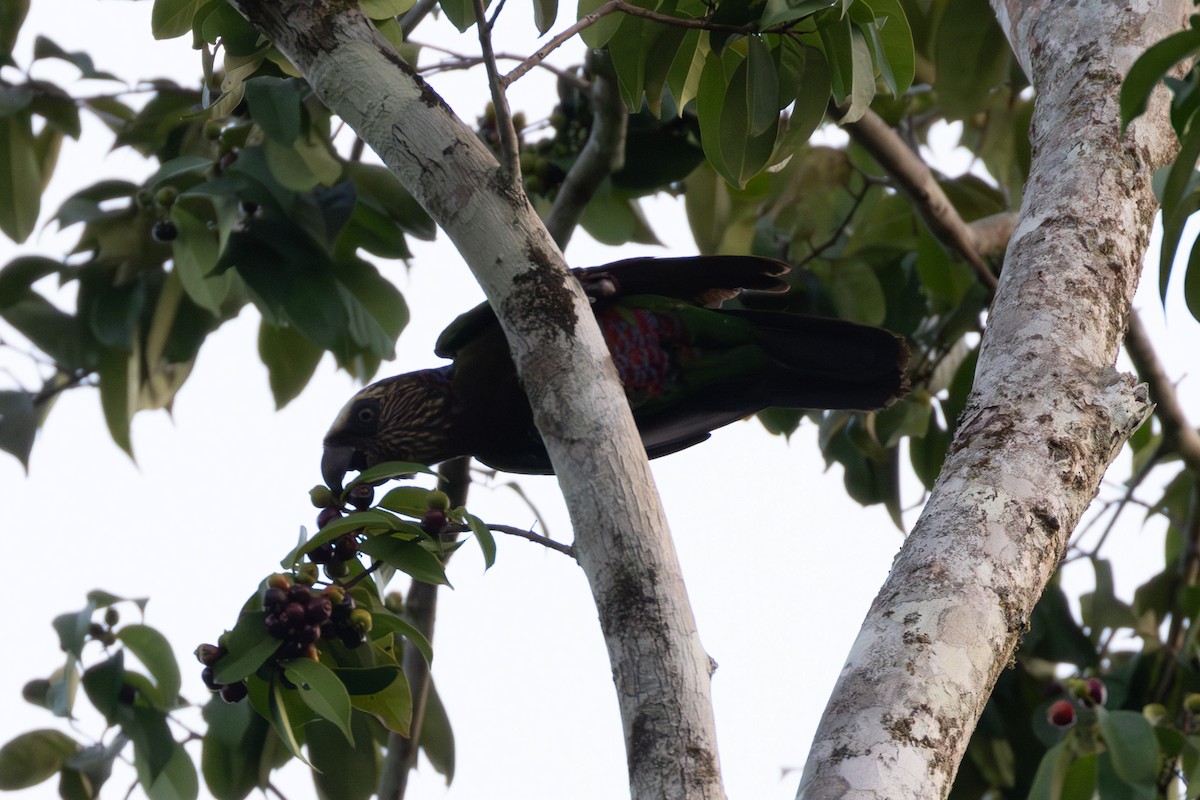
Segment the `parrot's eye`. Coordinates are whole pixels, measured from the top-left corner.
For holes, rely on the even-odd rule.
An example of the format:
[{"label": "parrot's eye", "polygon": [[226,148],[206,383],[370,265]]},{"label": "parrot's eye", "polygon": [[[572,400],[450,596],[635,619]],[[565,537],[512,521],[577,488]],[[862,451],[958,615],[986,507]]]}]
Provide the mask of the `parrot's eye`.
[{"label": "parrot's eye", "polygon": [[357,410],[355,415],[358,422],[362,424],[369,424],[373,422],[375,418],[375,412],[373,408],[367,407],[362,407]]}]

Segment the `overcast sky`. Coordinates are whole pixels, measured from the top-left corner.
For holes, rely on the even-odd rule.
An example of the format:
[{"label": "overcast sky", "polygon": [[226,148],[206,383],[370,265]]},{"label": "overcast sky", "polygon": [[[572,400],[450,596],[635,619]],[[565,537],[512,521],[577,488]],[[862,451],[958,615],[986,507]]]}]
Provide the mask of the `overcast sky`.
[{"label": "overcast sky", "polygon": [[[184,669],[184,695],[196,702],[207,699],[191,650],[232,624],[245,597],[293,545],[299,525],[314,525],[306,490],[319,480],[320,438],[355,386],[326,359],[309,389],[283,411],[275,413],[264,371],[254,352],[257,315],[249,308],[209,339],[172,413],[143,413],[133,422],[135,465],[108,438],[94,390],[69,391],[59,400],[36,444],[28,477],[13,459],[0,454],[0,526],[7,548],[8,656],[0,661],[0,740],[59,721],[19,700],[20,686],[62,664],[50,623],[55,615],[80,608],[90,588],[151,598],[145,619],[169,635]],[[903,537],[880,508],[862,509],[844,496],[839,467],[825,472],[811,425],[785,443],[751,420],[718,431],[709,443],[655,462],[654,470],[676,540],[703,643],[718,664],[713,690],[726,787],[731,798],[791,798],[812,734],[842,661]],[[428,798],[612,798],[628,795],[622,737],[605,649],[583,575],[567,558],[521,540],[503,538],[496,566],[485,575],[477,550],[469,543],[449,566],[455,591],[443,591],[435,641],[434,674],[457,734],[459,774],[449,791],[425,763],[410,796]],[[66,49],[91,51],[98,66],[131,81],[165,75],[194,85],[201,65],[187,38],[155,43],[148,34],[151,4],[87,0],[35,0],[18,48],[17,62],[27,66],[35,34],[46,34]],[[431,345],[444,324],[483,296],[456,253],[443,241],[413,244],[413,263],[381,265],[405,293],[413,321],[401,336],[397,362],[385,364],[381,376],[438,364]],[[43,209],[43,223],[66,196],[94,180],[116,177],[140,180],[152,167],[122,151],[109,153],[110,135],[85,115],[84,142],[67,144]],[[1180,378],[1184,404],[1200,419],[1194,344],[1200,331],[1174,294],[1167,337],[1151,274],[1138,303],[1160,344],[1170,375]],[[575,267],[641,254],[695,253],[681,203],[647,202],[650,221],[666,247],[604,248],[578,233],[567,255]],[[1161,556],[1161,527],[1128,524],[1113,539],[1119,589],[1127,595]],[[485,520],[527,526],[534,516],[502,480],[474,486],[468,507]],[[464,119],[473,120],[484,103],[480,72],[436,76],[434,85]],[[520,477],[519,483],[544,513],[551,536],[568,541],[572,536],[553,479]],[[0,238],[0,265],[21,252],[62,257],[79,233],[43,227],[20,248]],[[546,115],[554,103],[553,83],[536,73],[518,83],[512,104],[533,120]],[[34,73],[67,82],[74,93],[110,92],[112,85],[75,81],[73,72],[39,64]],[[312,794],[305,774],[294,767],[280,784],[292,800]],[[454,50],[474,51],[474,34],[458,39],[441,24],[437,36]],[[519,2],[504,9],[509,30],[532,29]],[[24,360],[0,349],[0,366],[29,381]],[[501,50],[530,53],[532,41],[502,33]],[[54,781],[17,796],[55,798]],[[915,482],[907,480],[906,504],[920,500]],[[80,724],[88,736],[102,732],[94,717]],[[109,789],[118,797],[128,784],[127,771]],[[1090,583],[1090,575],[1075,574],[1072,592]],[[423,24],[419,40],[435,38]]]}]

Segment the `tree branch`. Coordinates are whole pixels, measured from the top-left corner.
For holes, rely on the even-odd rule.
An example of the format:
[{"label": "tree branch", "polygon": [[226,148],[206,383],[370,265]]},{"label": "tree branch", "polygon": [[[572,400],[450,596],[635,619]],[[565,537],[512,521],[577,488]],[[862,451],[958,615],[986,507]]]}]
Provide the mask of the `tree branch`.
[{"label": "tree branch", "polygon": [[[958,214],[927,165],[879,115],[868,109],[860,120],[842,126],[851,137],[869,152],[896,181],[898,188],[911,198],[930,230],[937,239],[961,254],[970,265],[981,282],[994,294],[998,285],[996,277],[981,255],[974,234]],[[837,110],[831,107],[831,113],[837,115]]]},{"label": "tree branch", "polygon": [[505,91],[505,87],[499,74],[491,39],[492,24],[487,21],[482,0],[473,0],[476,23],[483,61],[487,75],[492,98],[496,128],[499,137],[501,161],[510,177],[514,187],[519,187],[522,181],[519,157],[519,143]]},{"label": "tree branch", "polygon": [[1176,394],[1174,385],[1167,375],[1153,348],[1148,335],[1136,311],[1131,311],[1125,339],[1126,350],[1137,371],[1140,378],[1148,384],[1163,431],[1163,444],[1166,449],[1178,452],[1185,465],[1200,479],[1200,435],[1189,423]]},{"label": "tree branch", "polygon": [[[1136,54],[1183,26],[1190,3],[1178,0],[1137,8],[1090,0],[1067,16],[1050,0],[995,0],[1001,21],[1037,90],[1031,133],[1034,157],[1018,223],[1011,240],[981,347],[975,383],[932,495],[865,619],[818,728],[797,796],[806,800],[853,797],[945,798],[994,682],[1009,661],[1037,602],[1068,546],[1071,533],[1098,490],[1105,469],[1150,410],[1146,389],[1113,369],[1157,205],[1151,186],[1153,172],[1172,158],[1176,145],[1162,91],[1146,114],[1121,134],[1115,92]],[[943,231],[965,249],[975,249],[962,231]]]},{"label": "tree branch", "polygon": [[516,189],[472,131],[370,25],[357,6],[341,0],[282,4],[268,0],[232,0],[233,5],[280,49],[303,74],[319,98],[366,141],[447,234],[478,279],[507,336],[515,364],[568,507],[575,532],[575,551],[592,590],[609,653],[621,711],[633,800],[685,797],[700,800],[723,798],[709,683],[709,660],[700,643],[665,518],[631,412],[589,303],[524,194]]},{"label": "tree branch", "polygon": [[593,121],[588,140],[563,182],[553,204],[545,218],[545,225],[561,249],[565,250],[585,208],[606,178],[623,166],[628,114],[620,95],[609,57],[594,52],[589,54],[588,61],[593,75],[591,97]]}]

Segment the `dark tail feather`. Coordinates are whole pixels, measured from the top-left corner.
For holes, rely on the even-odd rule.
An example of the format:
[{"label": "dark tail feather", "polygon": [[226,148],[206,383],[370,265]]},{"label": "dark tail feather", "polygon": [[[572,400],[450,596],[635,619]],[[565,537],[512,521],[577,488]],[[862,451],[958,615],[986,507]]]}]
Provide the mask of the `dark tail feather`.
[{"label": "dark tail feather", "polygon": [[743,318],[754,324],[757,343],[778,366],[763,375],[760,389],[771,405],[783,407],[870,410],[884,407],[909,390],[905,373],[909,352],[902,338],[883,329],[835,319],[757,311],[722,311]]}]

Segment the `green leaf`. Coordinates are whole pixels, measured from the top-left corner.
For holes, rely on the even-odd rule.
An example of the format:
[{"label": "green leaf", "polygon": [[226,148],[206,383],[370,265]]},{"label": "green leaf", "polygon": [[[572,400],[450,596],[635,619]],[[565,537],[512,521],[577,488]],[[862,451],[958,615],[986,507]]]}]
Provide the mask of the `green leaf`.
[{"label": "green leaf", "polygon": [[220,274],[211,274],[218,263],[221,246],[218,232],[210,229],[208,219],[198,213],[194,206],[204,201],[182,196],[171,208],[170,216],[178,233],[177,238],[171,243],[174,267],[188,296],[196,305],[218,318],[226,316],[224,306],[236,282],[236,273],[230,270]]},{"label": "green leaf", "polygon": [[[294,721],[285,694],[295,694],[286,691],[279,680],[275,677],[267,687],[267,693],[268,713],[274,729],[293,756],[307,765],[312,766],[305,757],[302,751],[300,741],[297,737],[297,733],[302,729],[303,721],[299,720]],[[255,697],[252,690],[251,698]]]},{"label": "green leaf", "polygon": [[393,461],[379,464],[362,471],[346,488],[348,490],[362,484],[378,484],[391,479],[409,477],[415,474],[422,474],[437,475],[430,467],[412,462]]},{"label": "green leaf", "polygon": [[414,4],[416,0],[361,0],[361,6],[365,14],[372,20],[380,20],[391,19],[407,12]]},{"label": "green leaf", "polygon": [[391,511],[416,518],[421,518],[429,507],[428,500],[431,490],[415,486],[401,486],[393,489],[386,493],[378,505]]},{"label": "green leaf", "polygon": [[1200,28],[1194,28],[1175,33],[1148,48],[1132,65],[1121,87],[1119,99],[1122,130],[1135,118],[1145,111],[1150,95],[1161,79],[1178,63],[1193,56],[1200,48]]},{"label": "green leaf", "polygon": [[438,585],[450,585],[441,562],[418,542],[402,540],[388,535],[368,537],[361,545],[361,550],[371,556],[388,564],[422,582]]},{"label": "green leaf", "polygon": [[801,19],[838,4],[839,0],[767,0],[762,17],[759,22],[760,26],[765,27]]},{"label": "green leaf", "polygon": [[[473,0],[440,0],[440,5],[448,20],[457,28],[460,33],[464,32],[475,24],[476,20]],[[485,10],[490,4],[490,0],[484,0],[483,6]]]},{"label": "green leaf", "polygon": [[150,800],[195,800],[199,793],[199,784],[195,766],[185,750],[177,742],[172,742],[171,756],[160,770],[154,774],[152,781],[147,785],[143,779],[143,786]]},{"label": "green leaf", "polygon": [[13,64],[11,56],[18,34],[27,15],[30,5],[29,0],[8,0],[0,5],[0,66]]},{"label": "green leaf", "polygon": [[263,717],[255,712],[248,702],[226,703],[215,694],[203,708],[204,719],[208,726],[203,738],[201,766],[207,788],[217,800],[242,800],[255,788],[264,788],[268,773],[270,753],[275,750],[278,740],[272,736],[268,744],[269,725]]},{"label": "green leaf", "polygon": [[372,737],[368,718],[361,714],[355,714],[352,720],[354,745],[350,746],[336,727],[322,720],[315,721],[306,727],[308,754],[314,767],[313,778],[319,797],[341,800],[368,800],[374,793],[381,764],[377,745]]},{"label": "green leaf", "polygon": [[933,50],[937,79],[938,98],[951,118],[964,118],[976,112],[982,105],[988,94],[1007,79],[1013,59],[1005,37],[987,0],[957,0],[945,5],[937,29]]},{"label": "green leaf", "polygon": [[1128,784],[1155,787],[1158,770],[1159,753],[1153,727],[1141,713],[1133,711],[1109,711],[1102,707],[1096,707],[1096,713],[1100,730],[1111,757],[1116,774]]},{"label": "green leaf", "polygon": [[922,483],[926,490],[931,490],[941,470],[950,442],[950,433],[938,425],[936,412],[931,406],[925,436],[910,438],[909,447],[910,459],[915,473]]},{"label": "green leaf", "polygon": [[881,325],[886,315],[886,300],[876,272],[866,263],[861,261],[846,261],[836,264],[830,280],[829,292],[840,317],[871,325]]},{"label": "green leaf", "polygon": [[233,234],[218,266],[218,271],[234,265],[265,311],[283,317],[312,342],[335,353],[344,349],[349,319],[333,273],[333,264],[323,247],[290,221],[280,219],[258,220],[246,231]]},{"label": "green leaf", "polygon": [[139,623],[123,626],[117,633],[117,637],[145,666],[162,694],[164,702],[171,708],[177,703],[181,682],[179,667],[169,643],[165,637],[155,629]]},{"label": "green leaf", "polygon": [[36,143],[33,135],[30,112],[0,116],[0,231],[17,243],[23,242],[35,228],[40,209],[42,178]]},{"label": "green leaf", "polygon": [[352,746],[354,741],[351,725],[352,705],[345,687],[333,671],[319,662],[306,658],[297,658],[282,663],[285,676],[296,685],[300,697],[304,703],[321,717],[336,725]]},{"label": "green leaf", "polygon": [[430,679],[420,739],[420,747],[436,771],[445,776],[448,786],[452,780],[455,770],[455,742],[448,715],[433,681]]},{"label": "green leaf", "polygon": [[57,773],[80,748],[74,740],[59,731],[51,729],[40,729],[21,734],[0,748],[0,790],[19,790],[39,784]]},{"label": "green leaf", "polygon": [[38,416],[33,402],[35,394],[19,391],[0,391],[0,449],[15,456],[27,471],[29,458],[38,428]]},{"label": "green leaf", "polygon": [[748,92],[746,109],[749,122],[749,135],[756,138],[769,131],[773,133],[777,129],[779,112],[779,78],[775,62],[772,58],[770,52],[759,36],[749,36],[747,40],[747,85],[753,89]]},{"label": "green leaf", "polygon": [[203,0],[155,0],[151,14],[151,26],[153,37],[158,40],[175,38],[192,31],[192,22],[196,12]]},{"label": "green leaf", "polygon": [[874,20],[861,27],[867,35],[880,70],[881,75],[893,96],[898,98],[910,87],[915,75],[916,59],[911,28],[898,0],[857,0],[866,4],[873,11]]},{"label": "green leaf", "polygon": [[[751,113],[767,98],[773,103],[779,93],[773,66],[769,58],[755,58],[755,69],[751,69],[749,58],[742,59],[734,66],[727,82],[726,73],[730,66],[726,61],[736,59],[733,49],[728,47],[722,56],[714,52],[709,54],[701,76],[697,104],[703,149],[709,162],[731,185],[741,188],[766,165],[773,149],[778,125],[778,115],[773,115],[773,122],[765,131],[756,135],[751,133]],[[764,68],[770,64],[769,79]]]},{"label": "green leaf", "polygon": [[1184,280],[1183,290],[1185,302],[1190,312],[1195,319],[1200,320],[1200,242],[1194,242]]},{"label": "green leaf", "polygon": [[353,181],[359,203],[370,204],[396,221],[406,233],[423,240],[434,240],[437,230],[436,225],[420,205],[389,170],[382,166],[353,162],[345,165],[347,177]]},{"label": "green leaf", "polygon": [[139,353],[130,353],[111,347],[101,348],[97,367],[101,404],[107,426],[114,442],[133,459],[133,454],[130,433],[131,419],[137,408],[140,370]]},{"label": "green leaf", "polygon": [[[411,624],[393,613],[377,612],[373,614],[373,635],[377,638],[382,635],[395,634],[402,636],[422,654],[427,663],[432,663],[433,655],[431,644],[421,631]],[[354,693],[353,688],[350,693]]]},{"label": "green leaf", "polygon": [[534,17],[535,25],[538,31],[539,35],[544,35],[553,25],[557,16],[558,6],[557,0],[533,0]]},{"label": "green leaf", "polygon": [[49,58],[60,59],[72,64],[80,71],[82,78],[91,79],[119,80],[113,73],[97,71],[90,55],[83,51],[70,52],[66,51],[47,37],[40,35],[35,39],[33,56],[35,60]]},{"label": "green leaf", "polygon": [[472,514],[465,514],[466,521],[478,541],[485,560],[485,570],[490,568],[495,564],[496,550],[495,540],[491,532],[482,520]]},{"label": "green leaf", "polygon": [[253,116],[254,122],[260,126],[265,134],[282,145],[290,146],[300,134],[302,121],[303,84],[291,79],[263,76],[245,81],[245,96]]},{"label": "green leaf", "polygon": [[234,628],[230,633],[226,644],[227,652],[215,666],[215,679],[222,684],[234,683],[243,679],[252,674],[273,655],[281,642],[268,634],[265,621],[266,613],[261,610],[248,610],[241,613]]},{"label": "green leaf", "polygon": [[81,682],[89,701],[106,719],[111,724],[116,723],[118,711],[129,706],[121,700],[122,691],[126,677],[123,651],[118,650],[113,656],[88,668],[83,674]]},{"label": "green leaf", "polygon": [[708,31],[689,30],[685,35],[667,73],[667,86],[677,109],[677,113],[682,114],[686,106],[696,97],[705,63],[710,50]]},{"label": "green leaf", "polygon": [[[602,49],[617,31],[626,15],[618,13],[614,13],[600,18],[593,24],[580,31],[580,37],[587,46],[592,49]],[[581,20],[593,13],[605,4],[606,0],[579,0],[577,10],[577,19]]]},{"label": "green leaf", "polygon": [[1057,743],[1047,750],[1038,766],[1028,797],[1029,800],[1059,800],[1064,780],[1071,763],[1072,755],[1064,740]]},{"label": "green leaf", "polygon": [[377,719],[390,731],[407,736],[411,728],[413,706],[410,687],[402,670],[396,669],[390,682],[375,692],[356,694],[351,697],[351,701],[356,709],[372,715]]},{"label": "green leaf", "polygon": [[263,363],[267,366],[270,387],[277,409],[281,409],[299,394],[310,381],[325,351],[315,345],[290,326],[284,327],[272,325],[264,319],[260,324],[258,340],[258,353]]}]

